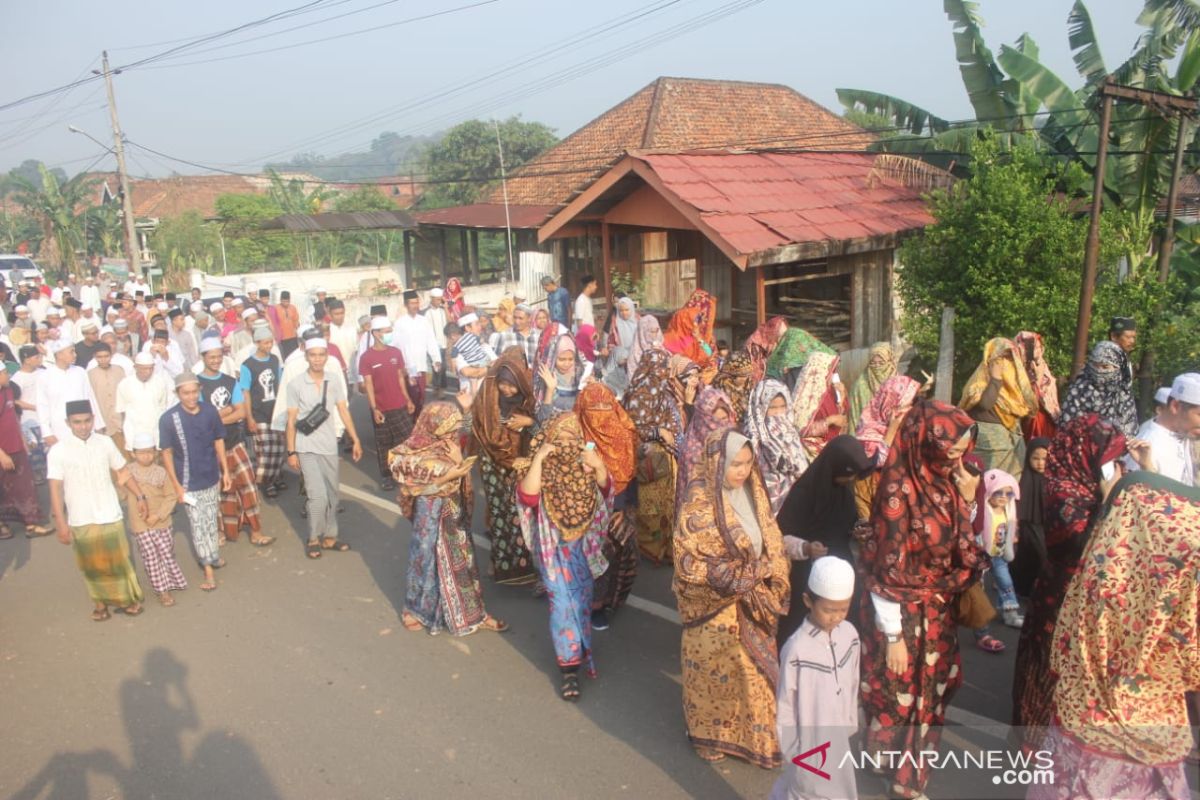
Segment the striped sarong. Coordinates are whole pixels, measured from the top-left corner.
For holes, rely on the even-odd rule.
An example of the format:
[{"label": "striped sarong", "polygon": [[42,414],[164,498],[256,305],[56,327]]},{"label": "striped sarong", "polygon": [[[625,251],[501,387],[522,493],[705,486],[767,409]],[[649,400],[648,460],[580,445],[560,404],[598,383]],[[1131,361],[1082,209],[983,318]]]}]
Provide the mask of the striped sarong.
[{"label": "striped sarong", "polygon": [[286,445],[285,432],[271,430],[268,424],[259,424],[254,436],[256,480],[259,485],[265,487],[274,483],[278,480],[286,455]]},{"label": "striped sarong", "polygon": [[198,562],[203,566],[215,565],[220,561],[218,532],[220,511],[219,507],[220,495],[220,483],[203,490],[194,490],[187,493],[194,499],[194,503],[184,504],[190,525],[193,546]]},{"label": "striped sarong", "polygon": [[183,573],[175,557],[173,531],[171,525],[165,527],[147,530],[134,535],[144,568],[153,591],[158,594],[166,592],[187,589],[187,583]]},{"label": "striped sarong", "polygon": [[123,522],[119,521],[113,523],[76,526],[70,527],[77,564],[83,573],[92,602],[125,607],[141,602],[143,594],[131,560]]},{"label": "striped sarong", "polygon": [[220,510],[222,530],[227,541],[232,542],[238,541],[242,524],[248,525],[252,531],[261,530],[259,497],[255,479],[255,471],[244,445],[239,443],[232,448],[226,447],[226,463],[232,486],[229,492],[222,491],[220,498]]}]

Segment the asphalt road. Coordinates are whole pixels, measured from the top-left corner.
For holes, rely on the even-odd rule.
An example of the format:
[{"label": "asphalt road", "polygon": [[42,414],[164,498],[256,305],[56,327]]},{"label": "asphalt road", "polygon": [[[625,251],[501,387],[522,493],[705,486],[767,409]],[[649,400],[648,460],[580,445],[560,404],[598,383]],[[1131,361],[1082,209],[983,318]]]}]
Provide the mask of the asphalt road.
[{"label": "asphalt road", "polygon": [[[177,554],[191,585],[168,610],[148,597],[145,615],[93,623],[86,591],[69,549],[53,539],[0,541],[0,796],[23,798],[423,798],[428,797],[549,798],[766,798],[777,775],[731,760],[712,767],[698,760],[685,738],[680,699],[679,638],[668,571],[643,563],[634,591],[638,599],[593,639],[599,680],[584,680],[579,704],[561,702],[545,604],[524,588],[501,587],[483,579],[488,610],[513,626],[505,635],[483,632],[461,639],[407,632],[400,624],[409,527],[378,488],[372,437],[361,399],[353,409],[368,450],[360,464],[343,463],[341,532],[354,550],[307,561],[300,546],[306,533],[294,484],[275,501],[264,501],[264,528],[279,539],[270,548],[256,549],[243,540],[222,549],[228,563],[213,594],[198,591],[201,573],[189,555],[185,516],[176,515]],[[977,730],[979,722],[1007,720],[1015,632],[995,629],[1011,649],[998,657],[964,647],[965,686],[956,699],[947,741],[968,746],[996,746],[1002,733]],[[944,773],[930,786],[931,797],[998,796],[975,775]],[[862,797],[882,796],[877,778],[860,777]],[[475,532],[484,533],[482,504],[477,502]],[[481,570],[488,552],[477,549]]]}]

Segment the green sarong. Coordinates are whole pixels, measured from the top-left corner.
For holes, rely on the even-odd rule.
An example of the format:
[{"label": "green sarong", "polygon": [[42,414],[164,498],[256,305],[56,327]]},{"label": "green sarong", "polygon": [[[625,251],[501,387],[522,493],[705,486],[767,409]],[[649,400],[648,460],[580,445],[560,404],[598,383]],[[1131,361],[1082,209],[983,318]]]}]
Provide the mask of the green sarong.
[{"label": "green sarong", "polygon": [[84,576],[91,599],[95,602],[120,607],[125,607],[142,601],[143,593],[136,576],[123,523],[119,521],[104,525],[74,526],[70,528],[77,563]]}]

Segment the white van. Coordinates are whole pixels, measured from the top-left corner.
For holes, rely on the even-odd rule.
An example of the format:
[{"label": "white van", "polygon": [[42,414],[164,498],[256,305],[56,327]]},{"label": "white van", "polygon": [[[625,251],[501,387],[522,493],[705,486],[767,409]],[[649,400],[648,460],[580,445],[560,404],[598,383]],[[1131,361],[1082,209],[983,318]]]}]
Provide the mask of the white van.
[{"label": "white van", "polygon": [[5,285],[10,291],[14,291],[18,280],[29,279],[38,276],[45,280],[45,276],[37,265],[28,256],[17,254],[0,254],[0,274],[3,278]]}]

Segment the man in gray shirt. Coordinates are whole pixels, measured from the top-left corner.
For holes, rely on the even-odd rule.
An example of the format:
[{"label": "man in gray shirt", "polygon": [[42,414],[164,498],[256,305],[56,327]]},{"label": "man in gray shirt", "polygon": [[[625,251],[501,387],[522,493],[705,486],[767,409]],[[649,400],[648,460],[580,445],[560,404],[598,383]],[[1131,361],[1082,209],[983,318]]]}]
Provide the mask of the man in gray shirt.
[{"label": "man in gray shirt", "polygon": [[[307,341],[304,354],[309,369],[286,385],[284,399],[287,410],[286,436],[288,465],[302,472],[306,492],[309,529],[306,551],[308,558],[319,558],[323,550],[346,551],[351,547],[338,539],[337,508],[339,501],[339,482],[338,437],[332,414],[339,414],[352,444],[352,458],[356,463],[362,456],[361,444],[348,409],[346,391],[340,382],[327,379],[324,368],[328,358],[328,345],[324,339],[317,338]],[[305,421],[314,410],[324,405],[330,415],[312,431],[304,433]]]}]

